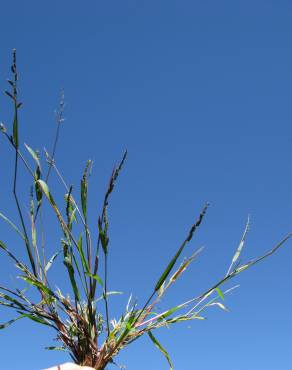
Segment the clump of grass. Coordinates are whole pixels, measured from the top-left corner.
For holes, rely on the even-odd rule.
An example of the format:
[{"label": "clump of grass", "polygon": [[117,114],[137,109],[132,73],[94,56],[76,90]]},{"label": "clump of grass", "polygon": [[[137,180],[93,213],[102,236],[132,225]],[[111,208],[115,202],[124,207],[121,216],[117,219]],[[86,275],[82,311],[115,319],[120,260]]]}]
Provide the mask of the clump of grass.
[{"label": "clump of grass", "polygon": [[[223,289],[225,284],[241,273],[274,253],[291,237],[291,232],[264,255],[244,263],[239,260],[249,228],[248,219],[243,235],[226,274],[197,297],[157,313],[157,305],[171,286],[179,279],[190,263],[196,259],[203,249],[197,250],[176,267],[182,254],[204,219],[208,205],[204,206],[189,232],[153,287],[152,293],[144,305],[140,306],[130,297],[121,318],[111,319],[108,297],[112,292],[108,291],[109,224],[108,209],[110,198],[127,157],[127,151],[112,172],[104,199],[101,213],[97,220],[97,236],[89,229],[88,210],[90,204],[88,197],[88,179],[91,168],[91,161],[87,162],[81,181],[79,202],[73,191],[73,187],[67,185],[56,165],[55,156],[60,127],[63,121],[64,99],[63,93],[57,115],[57,131],[51,155],[45,150],[46,172],[39,153],[25,143],[25,149],[34,162],[34,167],[31,167],[19,144],[18,115],[21,104],[18,98],[18,76],[16,60],[16,51],[13,50],[12,79],[8,81],[10,88],[6,93],[12,103],[14,115],[11,134],[2,123],[0,129],[15,152],[13,185],[12,190],[16,206],[20,227],[0,212],[0,217],[11,226],[23,242],[27,256],[27,261],[22,260],[0,240],[0,248],[15,265],[19,272],[18,277],[28,284],[25,290],[16,289],[0,286],[0,305],[14,310],[18,316],[0,326],[3,329],[20,319],[26,318],[51,328],[56,332],[56,338],[60,343],[60,347],[47,347],[52,350],[67,350],[76,364],[90,366],[97,370],[104,370],[108,364],[113,363],[116,355],[125,347],[137,339],[146,334],[166,358],[171,369],[174,369],[169,355],[154,335],[157,329],[181,322],[193,320],[204,320],[203,314],[208,307],[215,306],[227,311],[224,303],[225,295],[235,288]],[[48,261],[44,245],[39,246],[37,235],[42,232],[42,220],[39,216],[43,211],[44,203],[48,203],[54,212],[62,233],[61,248]],[[30,228],[28,228],[18,197],[18,169],[21,161],[32,181],[29,212]],[[60,289],[52,287],[49,271],[61,253],[64,267],[63,273],[68,277],[72,290],[70,294],[64,294]],[[51,171],[55,171],[65,189],[63,211],[56,202],[48,184]],[[32,301],[29,294],[30,290],[37,291],[39,299],[37,303]],[[103,276],[99,276],[99,266],[103,263]],[[99,302],[104,301],[104,310],[100,310]]]}]

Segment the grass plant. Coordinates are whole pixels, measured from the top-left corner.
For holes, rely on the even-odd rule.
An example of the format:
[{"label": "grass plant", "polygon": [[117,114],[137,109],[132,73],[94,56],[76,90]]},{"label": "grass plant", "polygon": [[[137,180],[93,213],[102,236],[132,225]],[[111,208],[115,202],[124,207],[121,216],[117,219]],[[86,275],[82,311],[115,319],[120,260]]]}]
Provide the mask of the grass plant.
[{"label": "grass plant", "polygon": [[[196,297],[160,312],[157,307],[159,301],[163,299],[167,291],[179,279],[190,264],[202,253],[202,248],[197,250],[179,264],[183,253],[204,220],[208,205],[205,205],[175,254],[166,265],[159,278],[155,283],[151,294],[144,304],[140,306],[130,297],[121,317],[114,319],[110,317],[110,304],[108,297],[111,293],[108,289],[108,259],[110,244],[108,211],[110,199],[127,157],[127,151],[112,172],[104,198],[101,212],[98,218],[96,230],[90,230],[88,216],[90,202],[88,198],[88,180],[91,169],[91,161],[87,162],[80,183],[80,194],[75,194],[72,186],[68,186],[56,165],[55,156],[60,129],[63,120],[64,100],[62,96],[57,116],[57,131],[51,154],[47,151],[42,156],[28,145],[20,146],[19,131],[19,112],[22,104],[19,100],[18,87],[18,75],[15,49],[11,69],[12,77],[8,82],[10,88],[5,93],[12,104],[13,120],[11,133],[2,122],[0,130],[15,153],[12,190],[19,221],[15,223],[1,212],[0,216],[15,232],[24,246],[25,258],[20,257],[15,253],[16,248],[10,249],[4,241],[0,241],[0,249],[14,264],[18,272],[18,277],[26,283],[26,289],[11,289],[6,286],[0,286],[0,305],[15,311],[17,316],[0,326],[1,330],[17,321],[25,318],[53,329],[60,346],[47,348],[51,350],[67,350],[76,364],[90,366],[97,370],[103,370],[110,364],[114,364],[116,355],[126,346],[146,334],[165,357],[171,369],[174,369],[169,355],[156,337],[157,329],[178,323],[193,320],[203,320],[205,311],[212,306],[225,310],[225,297],[234,287],[225,289],[225,284],[246,270],[275,253],[291,236],[291,232],[266,253],[245,263],[241,262],[240,258],[249,228],[249,219],[241,239],[225,275]],[[55,214],[62,236],[60,241],[61,249],[48,259],[45,246],[38,243],[38,237],[42,232],[42,213],[46,211],[45,203],[49,204]],[[18,197],[18,173],[20,164],[24,167],[31,180],[31,192],[29,210],[29,220],[25,216]],[[63,273],[70,283],[71,291],[68,295],[51,285],[50,272],[51,266],[59,261],[61,256],[64,268]],[[56,173],[64,188],[64,204],[58,205],[49,187],[50,175],[52,171]],[[37,302],[31,299],[31,290],[38,294]],[[105,308],[100,309],[102,302]]]}]

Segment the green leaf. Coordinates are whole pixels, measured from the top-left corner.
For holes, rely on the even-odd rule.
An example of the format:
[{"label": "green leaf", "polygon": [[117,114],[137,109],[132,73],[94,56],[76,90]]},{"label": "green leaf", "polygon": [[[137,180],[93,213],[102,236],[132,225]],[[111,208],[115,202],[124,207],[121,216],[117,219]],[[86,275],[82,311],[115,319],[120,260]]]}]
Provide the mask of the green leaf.
[{"label": "green leaf", "polygon": [[82,210],[85,220],[87,219],[87,194],[88,190],[87,177],[88,170],[91,163],[91,162],[89,159],[86,164],[82,179],[81,180],[81,200]]},{"label": "green leaf", "polygon": [[89,273],[89,266],[87,260],[86,260],[83,248],[82,238],[82,234],[81,234],[78,241],[77,246],[78,251],[80,256],[83,267],[86,273]]},{"label": "green leaf", "polygon": [[23,318],[22,314],[21,316],[18,317],[14,319],[8,321],[8,322],[1,324],[0,325],[0,329],[3,329],[9,326],[18,320]]},{"label": "green leaf", "polygon": [[238,267],[234,272],[235,276],[236,275],[240,273],[248,268],[253,264],[249,263],[246,263],[248,264],[245,264],[241,266]]},{"label": "green leaf", "polygon": [[17,112],[17,108],[16,108],[14,116],[13,125],[13,142],[16,148],[17,150],[19,146],[18,129],[18,123]]},{"label": "green leaf", "polygon": [[71,209],[71,206],[70,209],[70,213],[68,221],[68,228],[71,232],[72,228],[73,222],[74,221],[77,223],[78,222],[75,213],[76,215],[77,208]]},{"label": "green leaf", "polygon": [[5,251],[7,251],[8,250],[5,244],[1,241],[0,242],[0,248],[4,250]]},{"label": "green leaf", "polygon": [[148,335],[154,344],[160,351],[165,357],[167,361],[170,366],[170,370],[173,370],[173,366],[172,362],[168,353],[162,346],[154,336],[150,330],[148,333]]},{"label": "green leaf", "polygon": [[86,272],[86,275],[92,278],[98,282],[103,288],[104,285],[102,279],[97,275],[96,274],[94,275],[88,272]]},{"label": "green leaf", "polygon": [[[40,205],[42,198],[43,194],[42,189],[39,183],[36,180],[35,185],[35,191],[38,204],[39,205]],[[37,176],[37,175],[38,174],[34,175]]]},{"label": "green leaf", "polygon": [[41,166],[38,154],[30,147],[25,143],[24,144],[25,146],[28,151],[31,155],[34,160],[39,168],[41,169]]},{"label": "green leaf", "polygon": [[182,307],[178,306],[176,306],[163,313],[158,319],[158,321],[160,321],[171,315],[175,312],[179,310]]},{"label": "green leaf", "polygon": [[66,202],[66,210],[67,222],[67,226],[71,232],[71,230],[72,223],[70,223],[71,206],[71,196],[73,187],[71,186],[70,185],[68,196],[67,194],[67,198],[65,194]]},{"label": "green leaf", "polygon": [[40,187],[42,191],[45,195],[49,201],[55,212],[62,229],[66,236],[68,233],[67,228],[65,223],[57,206],[49,190],[49,188],[45,181],[39,179],[36,182]]},{"label": "green leaf", "polygon": [[60,347],[52,346],[48,346],[50,347],[45,347],[46,350],[56,350],[63,351],[67,351],[67,348],[65,347]]},{"label": "green leaf", "polygon": [[222,300],[224,301],[225,297],[224,299],[224,295],[221,289],[217,287],[216,289],[215,287],[215,289]]},{"label": "green leaf", "polygon": [[36,280],[34,280],[26,276],[22,276],[22,275],[18,277],[25,281],[31,285],[35,286],[45,293],[46,294],[50,296],[55,297],[55,295],[53,291],[46,286],[41,282]]},{"label": "green leaf", "polygon": [[132,329],[135,322],[136,316],[136,314],[133,307],[132,311],[129,314],[129,318],[125,323],[126,328],[125,329],[118,339],[117,344],[117,345],[123,342],[123,341],[127,336]]},{"label": "green leaf", "polygon": [[188,236],[184,241],[164,271],[158,281],[154,289],[156,291],[158,291],[172,270],[179,257],[186,246],[191,240],[195,231],[200,225],[206,212],[208,205],[206,205],[201,212],[199,218],[196,222],[191,228]]},{"label": "green leaf", "polygon": [[20,302],[14,298],[11,297],[6,294],[2,293],[0,293],[0,297],[3,298],[8,301],[12,303],[22,309],[25,309],[24,305]]},{"label": "green leaf", "polygon": [[23,312],[22,316],[30,319],[31,320],[44,325],[48,326],[52,326],[52,324],[43,318],[40,317],[32,314],[24,314]]},{"label": "green leaf", "polygon": [[25,265],[20,263],[16,257],[8,250],[5,244],[1,241],[0,242],[0,248],[4,250],[8,256],[12,258],[16,263],[17,267],[23,266],[21,267],[25,269],[28,271],[28,269]]},{"label": "green leaf", "polygon": [[186,244],[187,243],[183,243],[183,244],[179,249],[162,274],[157,283],[155,287],[155,291],[158,291],[172,270],[175,264],[183,250]]},{"label": "green leaf", "polygon": [[105,255],[108,253],[108,246],[109,240],[107,236],[107,232],[106,229],[104,230],[103,231],[101,219],[99,219],[98,223],[99,235],[103,251]]},{"label": "green leaf", "polygon": [[14,223],[3,214],[0,211],[0,217],[4,220],[19,234],[23,240],[25,240],[25,236],[23,234]]},{"label": "green leaf", "polygon": [[80,295],[77,284],[75,278],[75,274],[70,255],[66,255],[64,259],[64,264],[67,268],[68,271],[71,284],[75,297],[77,301],[80,301]]}]

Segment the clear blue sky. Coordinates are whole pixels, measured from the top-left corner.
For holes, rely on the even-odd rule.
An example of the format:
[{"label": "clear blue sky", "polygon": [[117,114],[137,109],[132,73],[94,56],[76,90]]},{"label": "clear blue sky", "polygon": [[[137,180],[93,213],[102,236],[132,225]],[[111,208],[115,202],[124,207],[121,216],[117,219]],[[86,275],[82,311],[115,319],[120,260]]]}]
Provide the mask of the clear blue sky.
[{"label": "clear blue sky", "polygon": [[[203,225],[184,255],[188,255],[198,246],[205,245],[206,249],[162,304],[161,309],[198,294],[225,273],[241,235],[247,216],[251,214],[251,229],[244,254],[247,259],[261,254],[292,229],[291,177],[292,117],[292,2],[287,0],[204,1],[184,0],[113,1],[87,0],[15,1],[1,3],[0,28],[0,90],[6,89],[5,79],[9,77],[12,48],[17,48],[19,69],[21,73],[21,95],[24,105],[21,115],[21,142],[27,142],[34,148],[51,147],[55,129],[54,110],[58,103],[60,89],[64,87],[67,107],[56,161],[68,182],[78,185],[84,162],[89,158],[94,159],[94,170],[90,187],[90,195],[95,204],[91,211],[92,226],[113,165],[120,157],[124,148],[128,148],[129,158],[111,203],[111,272],[110,289],[125,291],[125,296],[111,298],[115,307],[121,310],[131,292],[143,303],[164,266],[186,234],[205,201],[210,201],[211,205]],[[237,280],[242,286],[225,301],[231,313],[225,313],[214,308],[208,311],[208,320],[161,331],[157,336],[172,355],[176,370],[194,369],[287,370],[291,368],[292,321],[291,314],[292,240],[277,255],[244,274]],[[66,354],[46,352],[43,347],[53,344],[53,333],[46,328],[23,321],[0,333],[1,368],[9,370],[37,370],[68,360]],[[118,362],[127,365],[128,370],[169,369],[165,360],[146,338],[136,342],[119,356]],[[15,214],[11,196],[12,154],[2,137],[0,144],[0,208],[13,218]],[[49,232],[47,239],[49,252],[58,249],[60,233],[56,233],[53,215],[49,213],[46,220]],[[0,236],[13,249],[24,255],[23,247],[6,226],[0,223]],[[2,256],[0,282],[15,285],[14,270]],[[0,120],[9,125],[12,121],[7,99],[3,94],[0,100]],[[28,200],[28,185],[23,177],[22,204]],[[56,281],[63,282],[60,268],[51,271]],[[15,315],[1,309],[1,322]],[[52,178],[54,191],[58,194],[57,182]]]}]

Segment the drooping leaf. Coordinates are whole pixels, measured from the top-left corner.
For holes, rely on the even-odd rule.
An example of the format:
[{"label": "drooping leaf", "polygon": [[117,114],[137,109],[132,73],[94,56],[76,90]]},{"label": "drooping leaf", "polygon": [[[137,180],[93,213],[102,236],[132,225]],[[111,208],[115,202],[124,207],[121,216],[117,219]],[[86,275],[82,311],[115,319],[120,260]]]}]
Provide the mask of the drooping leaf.
[{"label": "drooping leaf", "polygon": [[46,350],[54,350],[63,351],[67,351],[69,350],[65,347],[60,347],[52,346],[48,346],[50,347],[45,347]]},{"label": "drooping leaf", "polygon": [[[17,265],[21,265],[21,264],[15,256],[9,251],[5,244],[1,241],[0,242],[0,248],[5,251],[8,256],[12,258]],[[24,267],[25,265],[22,264]],[[26,269],[28,270],[27,267]]]},{"label": "drooping leaf", "polygon": [[[123,293],[124,292],[114,291],[110,291],[106,293],[107,298],[108,297],[112,295],[122,295]],[[101,300],[105,298],[105,293],[102,294],[104,295],[102,295],[95,300],[95,302],[101,301]]]},{"label": "drooping leaf", "polygon": [[152,333],[150,330],[148,333],[148,335],[154,344],[165,357],[167,361],[170,366],[170,370],[173,370],[173,366],[172,362],[168,353],[165,349],[159,342],[156,338]]},{"label": "drooping leaf", "polygon": [[9,326],[18,320],[23,318],[23,315],[20,316],[14,319],[8,321],[8,322],[1,324],[0,325],[0,329],[3,329]]},{"label": "drooping leaf", "polygon": [[3,214],[0,211],[0,217],[4,220],[19,234],[23,240],[25,240],[25,236],[24,235],[12,221]]},{"label": "drooping leaf", "polygon": [[226,306],[219,302],[214,302],[207,305],[210,306],[217,306],[221,308],[223,310],[228,312],[229,311],[226,307]]},{"label": "drooping leaf", "polygon": [[0,293],[0,297],[10,302],[18,307],[18,308],[25,309],[24,305],[21,302],[14,298],[6,294],[2,293]]}]

